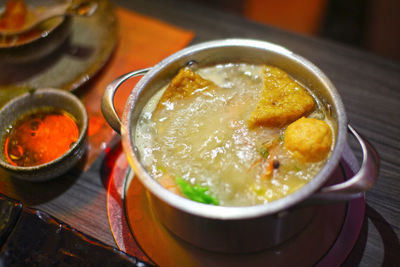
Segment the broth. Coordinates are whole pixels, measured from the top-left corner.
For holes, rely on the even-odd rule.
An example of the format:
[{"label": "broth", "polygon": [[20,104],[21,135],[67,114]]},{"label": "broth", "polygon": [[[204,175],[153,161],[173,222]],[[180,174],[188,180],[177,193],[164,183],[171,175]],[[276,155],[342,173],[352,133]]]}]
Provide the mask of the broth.
[{"label": "broth", "polygon": [[[165,109],[158,110],[158,106],[166,88],[159,91],[146,105],[139,119],[136,132],[136,143],[140,152],[141,160],[151,176],[168,189],[176,193],[201,202],[226,206],[247,206],[267,203],[283,197],[297,190],[313,178],[319,172],[329,155],[319,162],[305,162],[296,158],[284,146],[284,133],[287,125],[276,127],[249,127],[248,121],[256,107],[262,93],[264,80],[263,73],[264,66],[238,63],[218,65],[198,69],[195,72],[205,79],[212,81],[216,85],[187,97],[165,102]],[[316,104],[315,109],[307,116],[321,119],[331,126],[331,120],[318,99],[308,90]],[[200,200],[196,199],[200,193]],[[208,200],[209,195],[212,199]]]}]

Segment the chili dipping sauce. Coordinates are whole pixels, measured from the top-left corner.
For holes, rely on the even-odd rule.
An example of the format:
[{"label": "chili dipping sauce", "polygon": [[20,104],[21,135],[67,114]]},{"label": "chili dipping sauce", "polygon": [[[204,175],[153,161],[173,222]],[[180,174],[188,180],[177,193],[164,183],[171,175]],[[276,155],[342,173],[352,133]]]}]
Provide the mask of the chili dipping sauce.
[{"label": "chili dipping sauce", "polygon": [[7,129],[8,133],[3,144],[3,150],[7,160],[11,165],[24,167],[40,165],[54,160],[66,153],[79,138],[79,128],[74,117],[66,111],[51,107],[42,107],[34,110],[23,115],[19,118],[11,125]]}]

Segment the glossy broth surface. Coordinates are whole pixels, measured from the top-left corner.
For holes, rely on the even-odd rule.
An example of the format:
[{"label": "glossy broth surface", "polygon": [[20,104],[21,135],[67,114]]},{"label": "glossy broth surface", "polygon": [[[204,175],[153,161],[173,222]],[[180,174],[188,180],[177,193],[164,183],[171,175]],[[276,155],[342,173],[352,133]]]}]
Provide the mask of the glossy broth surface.
[{"label": "glossy broth surface", "polygon": [[[142,162],[153,177],[166,187],[163,183],[165,176],[183,179],[191,184],[207,188],[207,193],[218,200],[219,205],[228,206],[246,206],[267,203],[290,194],[305,184],[315,176],[324,164],[325,160],[314,163],[304,163],[293,158],[283,145],[283,133],[286,127],[278,128],[258,127],[250,130],[247,122],[259,99],[263,87],[262,66],[245,64],[226,64],[213,66],[196,70],[203,78],[213,81],[218,87],[201,94],[169,103],[166,108],[157,113],[153,112],[163,93],[163,89],[151,99],[141,114],[136,132],[136,142],[140,152]],[[314,97],[318,107],[309,117],[317,117],[331,124],[318,100]],[[266,179],[265,170],[268,166],[264,159],[270,157],[274,159],[267,164],[273,164],[273,173]],[[273,144],[273,148],[268,151],[263,150],[264,146]]]}]

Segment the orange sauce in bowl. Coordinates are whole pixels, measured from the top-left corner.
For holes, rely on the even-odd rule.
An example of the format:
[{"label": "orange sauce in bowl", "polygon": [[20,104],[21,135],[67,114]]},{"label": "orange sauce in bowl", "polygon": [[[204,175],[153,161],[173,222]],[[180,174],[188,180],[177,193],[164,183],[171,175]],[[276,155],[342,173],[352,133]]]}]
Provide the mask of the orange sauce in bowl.
[{"label": "orange sauce in bowl", "polygon": [[[46,37],[48,33],[55,29],[59,25],[61,24],[64,18],[60,17],[56,17],[45,21],[41,23],[34,28],[26,32],[16,35],[4,36],[0,36],[0,48],[6,48],[24,45],[39,39],[42,37]],[[8,0],[3,12],[0,15],[0,29],[8,29],[8,30],[12,29],[16,30],[21,28],[27,23],[34,19],[34,14],[30,12],[29,8],[23,0]],[[43,10],[48,8],[44,6],[38,7]]]},{"label": "orange sauce in bowl", "polygon": [[66,153],[79,138],[79,129],[75,118],[66,111],[53,108],[48,107],[44,108],[40,108],[21,116],[14,124],[10,126],[4,144],[4,152],[7,160],[11,165],[24,167],[40,165],[54,160]]},{"label": "orange sauce in bowl", "polygon": [[23,0],[9,0],[6,5],[4,13],[0,15],[0,28],[3,29],[19,29],[25,24],[27,16],[28,13],[27,8]]}]

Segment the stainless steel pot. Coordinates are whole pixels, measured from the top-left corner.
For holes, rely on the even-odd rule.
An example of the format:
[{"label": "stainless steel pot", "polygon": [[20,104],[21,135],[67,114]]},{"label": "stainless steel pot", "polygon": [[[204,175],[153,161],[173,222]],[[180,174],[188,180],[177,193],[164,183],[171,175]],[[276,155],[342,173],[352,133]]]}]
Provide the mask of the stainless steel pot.
[{"label": "stainless steel pot", "polygon": [[[313,205],[338,201],[345,201],[359,197],[373,185],[378,174],[379,158],[372,146],[365,140],[348,124],[343,104],[339,95],[334,86],[321,70],[304,58],[280,46],[261,41],[245,39],[227,39],[202,43],[184,49],[168,57],[151,68],[134,71],[117,78],[105,90],[102,100],[102,112],[111,127],[122,135],[123,147],[131,167],[146,189],[150,192],[149,197],[152,209],[166,228],[179,237],[199,247],[220,252],[249,252],[261,250],[279,244],[293,236],[306,226],[313,214]],[[140,154],[135,145],[135,135],[137,120],[144,106],[157,91],[169,82],[178,70],[192,61],[196,61],[200,67],[212,64],[228,62],[246,62],[256,64],[270,64],[281,68],[313,90],[329,108],[336,123],[334,127],[336,140],[334,149],[325,166],[308,184],[286,197],[267,204],[245,207],[225,207],[202,204],[178,196],[165,189],[150,176],[140,161]],[[323,187],[339,163],[346,141],[347,129],[354,135],[360,143],[364,156],[360,171],[348,181],[333,186]],[[121,123],[113,104],[114,93],[125,80],[140,75],[144,75],[132,91],[125,106]]]}]

